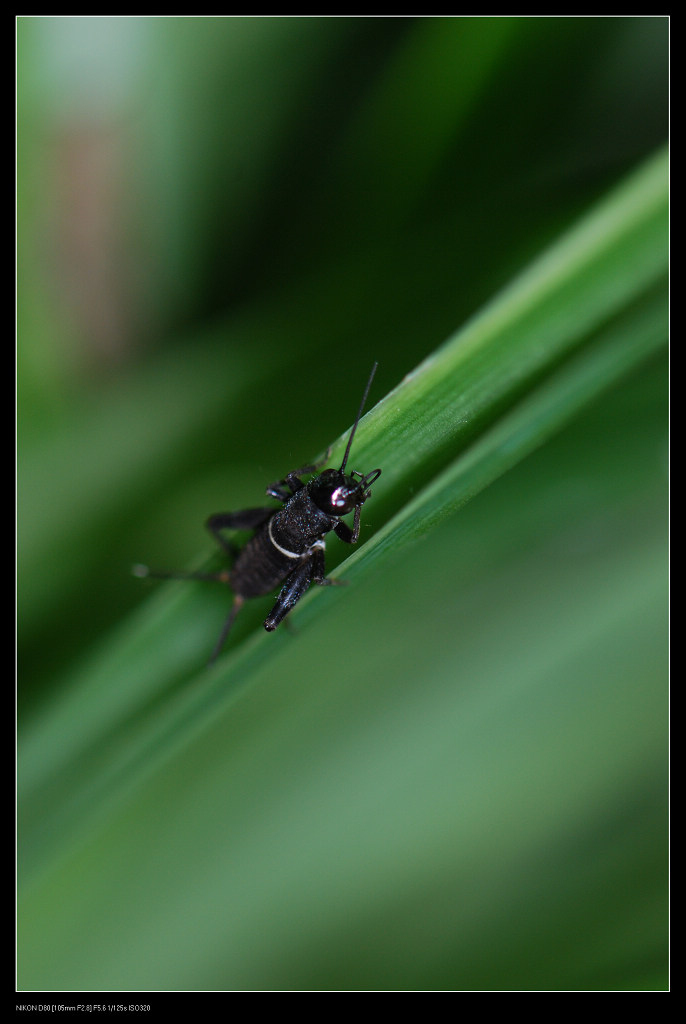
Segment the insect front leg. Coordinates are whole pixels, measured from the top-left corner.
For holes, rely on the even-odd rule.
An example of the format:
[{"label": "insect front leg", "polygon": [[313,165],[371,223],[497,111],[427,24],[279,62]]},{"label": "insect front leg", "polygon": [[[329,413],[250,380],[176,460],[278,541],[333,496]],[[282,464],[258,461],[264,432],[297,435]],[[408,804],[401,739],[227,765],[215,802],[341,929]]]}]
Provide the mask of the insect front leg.
[{"label": "insect front leg", "polygon": [[324,465],[328,460],[332,449],[330,446],[321,460],[315,463],[304,466],[294,470],[288,473],[285,478],[269,485],[266,490],[266,494],[279,500],[284,501],[303,488],[304,484],[300,478],[303,475],[308,475],[313,473]]},{"label": "insect front leg", "polygon": [[272,632],[281,623],[304,595],[312,582],[322,585],[344,585],[346,581],[330,579],[325,574],[324,540],[320,540],[314,544],[308,558],[300,563],[288,576],[275,605],[264,623],[265,630]]},{"label": "insect front leg", "polygon": [[323,586],[334,585],[347,585],[347,580],[333,579],[326,576],[325,567],[325,544],[324,540],[319,540],[313,546],[312,552],[313,572],[313,582]]},{"label": "insect front leg", "polygon": [[240,549],[224,537],[220,531],[226,529],[240,530],[245,529],[255,529],[264,523],[275,510],[272,508],[264,507],[244,510],[233,513],[221,513],[213,514],[206,522],[206,527],[221,547],[234,558]]},{"label": "insect front leg", "polygon": [[289,574],[274,606],[264,623],[264,628],[270,632],[275,630],[308,589],[313,579],[315,566],[312,556],[303,561]]},{"label": "insect front leg", "polygon": [[354,511],[354,520],[352,529],[341,519],[335,526],[334,531],[340,540],[350,544],[354,544],[358,541],[360,530],[361,510],[361,506],[357,505]]}]

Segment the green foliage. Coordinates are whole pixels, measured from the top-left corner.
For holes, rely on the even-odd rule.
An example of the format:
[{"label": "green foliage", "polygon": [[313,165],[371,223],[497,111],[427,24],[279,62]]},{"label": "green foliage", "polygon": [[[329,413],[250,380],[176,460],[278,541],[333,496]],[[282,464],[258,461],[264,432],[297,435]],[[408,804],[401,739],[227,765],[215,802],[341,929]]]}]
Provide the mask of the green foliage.
[{"label": "green foliage", "polygon": [[[665,921],[667,168],[664,150],[666,19],[350,18],[88,19],[20,19],[20,156],[29,176],[20,197],[19,407],[20,989],[657,989],[666,987]],[[331,461],[340,456],[369,366],[381,364],[351,458],[355,469],[384,468],[364,511],[361,542],[352,554],[332,538],[327,563],[349,586],[313,589],[292,614],[294,630],[268,635],[260,627],[270,600],[245,607],[224,654],[210,671],[203,667],[231,601],[225,589],[198,584],[147,585],[127,575],[133,561],[179,567],[209,556],[200,525],[209,512],[260,504],[264,486],[337,440]],[[85,281],[113,292],[56,291],[57,270],[85,274],[88,261],[67,248],[67,265],[47,271],[39,255],[46,232],[73,241],[69,220],[59,224],[60,150],[39,181],[34,160],[63,122],[84,132],[76,155],[100,153],[104,127],[116,132],[112,174],[126,164],[130,193],[103,191],[106,210],[116,197],[120,232]],[[114,87],[106,100],[46,102],[45,67],[98,22],[118,28],[101,46],[112,66],[138,51],[124,103]]]}]

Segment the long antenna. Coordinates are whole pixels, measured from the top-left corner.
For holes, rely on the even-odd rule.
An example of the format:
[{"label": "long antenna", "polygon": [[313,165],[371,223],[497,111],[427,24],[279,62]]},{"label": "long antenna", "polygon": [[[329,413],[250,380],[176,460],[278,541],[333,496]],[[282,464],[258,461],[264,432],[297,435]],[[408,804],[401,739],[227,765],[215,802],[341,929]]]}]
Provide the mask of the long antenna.
[{"label": "long antenna", "polygon": [[373,380],[379,362],[375,362],[373,366],[368,380],[365,389],[359,409],[350,434],[342,463],[339,472],[342,473],[346,465],[354,436],[366,402]]}]

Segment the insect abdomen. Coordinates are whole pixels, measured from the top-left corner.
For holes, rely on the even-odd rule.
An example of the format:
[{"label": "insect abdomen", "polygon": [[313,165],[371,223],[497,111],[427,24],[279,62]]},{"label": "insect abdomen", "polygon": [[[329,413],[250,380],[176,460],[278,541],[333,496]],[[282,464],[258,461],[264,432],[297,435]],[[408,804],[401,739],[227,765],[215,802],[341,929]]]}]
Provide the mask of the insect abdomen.
[{"label": "insect abdomen", "polygon": [[290,559],[272,543],[271,534],[272,517],[241,550],[234,564],[230,577],[230,584],[234,592],[245,598],[260,596],[270,592],[281,583],[300,559],[300,553]]},{"label": "insect abdomen", "polygon": [[235,593],[247,598],[266,594],[283,582],[299,562],[310,555],[313,544],[333,527],[333,519],[316,507],[304,488],[287,501],[283,509],[277,510],[259,530],[238,555],[231,574],[230,584]]}]

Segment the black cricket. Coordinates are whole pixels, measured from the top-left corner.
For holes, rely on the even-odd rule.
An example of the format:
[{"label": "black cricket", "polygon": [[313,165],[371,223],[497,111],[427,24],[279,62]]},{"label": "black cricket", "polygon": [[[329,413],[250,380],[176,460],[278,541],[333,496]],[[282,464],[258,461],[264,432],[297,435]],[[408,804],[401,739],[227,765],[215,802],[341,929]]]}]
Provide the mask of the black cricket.
[{"label": "black cricket", "polygon": [[[152,570],[142,565],[134,566],[133,573],[139,577],[209,580],[227,584],[235,594],[232,607],[210,658],[211,665],[221,651],[238,612],[246,599],[265,595],[283,583],[276,603],[264,622],[265,629],[271,632],[283,621],[313,582],[323,586],[342,582],[325,576],[325,536],[332,531],[344,542],[354,545],[359,539],[361,507],[371,494],[370,487],[383,472],[378,468],[365,475],[357,471],[345,472],[352,444],[377,368],[374,363],[348,441],[340,469],[327,468],[304,484],[301,478],[320,469],[328,459],[331,449],[320,462],[300,467],[266,488],[266,495],[282,502],[282,508],[262,507],[210,515],[206,527],[233,562],[231,568],[212,573],[190,573]],[[254,533],[241,550],[226,538],[221,531],[253,529]],[[352,529],[341,517],[355,511]]]}]

